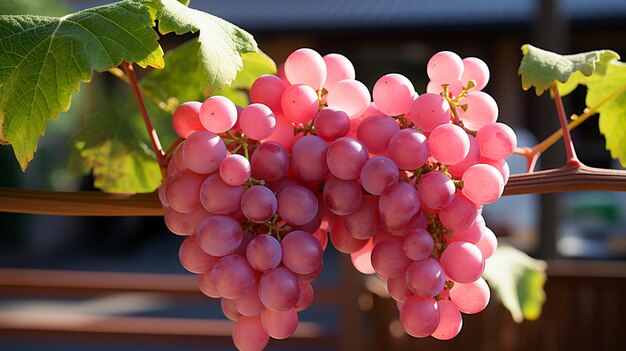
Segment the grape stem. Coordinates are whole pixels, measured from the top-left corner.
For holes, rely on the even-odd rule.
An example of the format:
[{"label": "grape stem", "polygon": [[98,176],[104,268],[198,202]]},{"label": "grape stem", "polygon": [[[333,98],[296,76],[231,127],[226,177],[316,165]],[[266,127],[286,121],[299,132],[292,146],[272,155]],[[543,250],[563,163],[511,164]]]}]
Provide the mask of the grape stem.
[{"label": "grape stem", "polygon": [[132,63],[130,63],[123,61],[121,65],[128,79],[141,114],[155,153],[159,165],[161,169],[165,168],[166,166],[165,152],[164,152],[155,129],[150,118],[142,95],[137,81]]},{"label": "grape stem", "polygon": [[563,103],[556,83],[552,83],[551,90],[553,94],[558,116],[562,132],[563,130],[563,140],[564,140],[567,158],[567,165],[573,167],[580,167],[582,164],[577,157],[568,126],[567,119]]}]

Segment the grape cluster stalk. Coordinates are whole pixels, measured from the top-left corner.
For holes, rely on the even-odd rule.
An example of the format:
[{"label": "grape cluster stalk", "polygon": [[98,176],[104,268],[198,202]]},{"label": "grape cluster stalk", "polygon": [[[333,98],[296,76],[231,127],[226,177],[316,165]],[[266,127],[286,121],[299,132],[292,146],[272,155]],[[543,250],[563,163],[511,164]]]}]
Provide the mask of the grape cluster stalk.
[{"label": "grape cluster stalk", "polygon": [[298,313],[311,305],[314,294],[312,284],[322,270],[323,254],[329,241],[339,251],[350,255],[356,269],[365,274],[376,274],[387,286],[398,307],[401,324],[408,335],[446,340],[456,337],[462,326],[462,313],[477,313],[485,308],[491,296],[487,283],[481,278],[486,262],[497,246],[497,240],[481,215],[482,206],[500,198],[510,173],[505,159],[513,153],[517,140],[512,128],[497,121],[498,107],[493,98],[482,91],[489,79],[489,68],[480,58],[462,58],[450,51],[437,52],[426,65],[430,81],[424,94],[418,94],[409,79],[395,72],[382,76],[371,90],[355,78],[355,69],[347,57],[336,53],[323,55],[305,47],[292,52],[275,75],[264,75],[255,80],[250,90],[250,105],[243,108],[220,96],[184,103],[173,113],[173,127],[184,141],[172,154],[158,195],[165,210],[165,222],[172,232],[186,237],[179,250],[182,265],[197,276],[200,289],[209,297],[220,298],[224,315],[235,322],[232,337],[239,350],[262,350],[271,338],[288,338],[298,326]]}]

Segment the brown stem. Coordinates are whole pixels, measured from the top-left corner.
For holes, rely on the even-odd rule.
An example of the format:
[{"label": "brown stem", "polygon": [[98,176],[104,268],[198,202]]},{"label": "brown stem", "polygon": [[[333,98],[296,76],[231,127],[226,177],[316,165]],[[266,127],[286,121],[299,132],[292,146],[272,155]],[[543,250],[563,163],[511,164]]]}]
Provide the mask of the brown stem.
[{"label": "brown stem", "polygon": [[581,166],[582,164],[578,159],[576,155],[575,150],[568,127],[567,119],[565,111],[562,100],[557,87],[556,83],[552,83],[551,88],[553,94],[561,129],[563,132],[563,136],[567,157],[567,165],[575,167]]},{"label": "brown stem", "polygon": [[158,163],[161,168],[165,168],[165,154],[160,143],[156,130],[153,126],[150,118],[137,81],[132,64],[123,61],[121,65],[127,76],[132,89],[145,125],[153,147]]}]

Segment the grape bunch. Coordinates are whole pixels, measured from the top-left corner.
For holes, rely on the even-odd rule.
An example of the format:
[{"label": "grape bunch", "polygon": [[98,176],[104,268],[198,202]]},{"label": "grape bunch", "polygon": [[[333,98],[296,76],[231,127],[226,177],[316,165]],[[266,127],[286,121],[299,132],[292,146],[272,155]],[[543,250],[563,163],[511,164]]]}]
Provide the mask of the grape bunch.
[{"label": "grape bunch", "polygon": [[491,296],[486,282],[480,277],[498,242],[481,215],[482,206],[500,198],[510,173],[505,159],[512,154],[517,142],[513,129],[497,121],[498,108],[494,98],[482,91],[489,79],[488,66],[475,57],[462,58],[447,50],[435,54],[427,63],[428,91],[419,96],[409,79],[395,72],[379,78],[371,91],[355,77],[354,66],[344,55],[333,53],[322,56],[312,49],[302,48],[291,53],[275,75],[262,75],[250,86],[250,105],[242,109],[221,95],[181,104],[172,116],[173,127],[184,141],[169,160],[167,176],[159,190],[168,228],[175,234],[186,236],[178,252],[183,267],[197,275],[200,288],[208,297],[220,298],[224,315],[235,322],[232,339],[239,350],[261,350],[271,338],[282,339],[291,335],[298,325],[298,312],[310,306],[314,294],[311,283],[321,273],[323,253],[329,241],[339,251],[350,255],[356,270],[381,277],[398,305],[402,327],[412,336],[452,339],[462,327],[462,313],[476,313],[485,308]]}]

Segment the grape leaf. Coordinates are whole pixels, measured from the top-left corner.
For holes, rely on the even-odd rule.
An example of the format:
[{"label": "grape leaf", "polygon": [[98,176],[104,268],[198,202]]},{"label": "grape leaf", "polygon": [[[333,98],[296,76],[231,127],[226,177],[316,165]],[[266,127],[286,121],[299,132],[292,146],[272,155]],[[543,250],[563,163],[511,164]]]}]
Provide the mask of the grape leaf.
[{"label": "grape leaf", "polygon": [[547,263],[532,258],[524,253],[510,246],[500,245],[493,256],[489,258],[483,277],[488,281],[491,288],[496,292],[504,306],[510,311],[514,320],[519,323],[525,318],[532,320],[538,318],[541,313],[542,305],[545,299],[545,293],[543,289],[546,279],[545,271]]},{"label": "grape leaf", "polygon": [[[161,173],[145,129],[133,100],[129,98],[123,105],[121,110],[111,107],[103,109],[90,117],[87,121],[86,125],[73,136],[72,141],[73,148],[70,157],[69,170],[72,175],[92,174],[94,178],[94,186],[106,192],[134,193],[139,192],[151,192],[159,186],[161,181]],[[146,103],[153,120],[158,114],[158,108],[152,104]]]},{"label": "grape leaf", "polygon": [[156,4],[152,5],[158,8],[156,16],[159,22],[158,27],[160,33],[165,34],[173,32],[179,35],[190,32],[194,33],[199,31],[198,41],[200,45],[198,52],[200,64],[207,73],[205,84],[208,91],[221,88],[231,83],[235,78],[238,72],[243,66],[241,55],[243,53],[257,51],[257,45],[252,36],[240,28],[222,19],[207,13],[187,7],[175,0],[161,0]]},{"label": "grape leaf", "polygon": [[555,81],[563,83],[567,82],[573,73],[578,72],[585,76],[591,76],[596,69],[597,63],[605,63],[615,58],[620,58],[615,52],[608,50],[601,50],[569,55],[560,55],[556,53],[537,48],[529,44],[524,44],[521,49],[523,56],[518,72],[521,77],[523,90],[527,90],[534,86],[536,94],[539,96]]},{"label": "grape leaf", "polygon": [[[207,72],[203,70],[197,52],[201,44],[195,40],[191,40],[165,53],[165,68],[161,70],[153,70],[141,80],[140,84],[144,93],[171,113],[182,102],[201,99],[207,80]],[[248,104],[247,97],[238,90],[241,89],[248,89],[259,75],[276,73],[276,65],[269,57],[260,51],[241,54],[243,66],[229,86],[212,93],[215,94],[224,95],[232,99],[235,103],[243,106]]]},{"label": "grape leaf", "polygon": [[0,142],[12,144],[15,156],[24,171],[37,148],[38,138],[44,134],[47,121],[56,118],[61,111],[68,111],[71,94],[78,90],[80,81],[89,81],[93,69],[100,72],[119,65],[122,61],[137,62],[141,67],[152,66],[158,68],[163,66],[162,50],[158,43],[158,36],[152,28],[154,23],[147,8],[137,1],[127,0],[89,9],[62,17],[18,16],[0,16],[0,81],[1,87],[0,118]]}]

